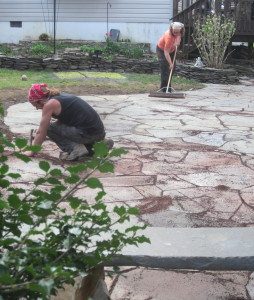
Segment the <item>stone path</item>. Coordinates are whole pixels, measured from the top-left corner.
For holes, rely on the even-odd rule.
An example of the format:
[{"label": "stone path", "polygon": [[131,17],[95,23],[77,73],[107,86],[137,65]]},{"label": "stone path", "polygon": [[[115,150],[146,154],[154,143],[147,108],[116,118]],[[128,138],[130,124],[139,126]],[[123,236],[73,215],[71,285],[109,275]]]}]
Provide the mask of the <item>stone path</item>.
[{"label": "stone path", "polygon": [[[219,85],[209,85],[205,88],[197,91],[188,91],[185,99],[170,99],[150,98],[146,95],[90,96],[84,98],[100,113],[104,121],[109,137],[113,138],[117,147],[121,146],[128,150],[128,154],[116,162],[116,171],[114,176],[104,176],[102,179],[107,195],[104,200],[109,204],[122,203],[140,208],[141,214],[139,218],[150,226],[173,227],[240,227],[252,226],[254,222],[254,104],[254,85],[227,86]],[[140,285],[146,277],[153,278],[158,271],[137,270],[125,273],[127,280],[119,281],[119,287],[114,281],[112,291],[113,299],[136,299],[140,300],[151,299],[219,299],[215,293],[206,298],[197,295],[190,298],[182,297],[164,297],[152,292],[148,295],[136,293],[139,288],[141,292],[145,288],[136,284],[136,288],[130,285],[135,278],[139,278]],[[28,134],[31,128],[35,128],[40,116],[40,112],[31,113],[30,103],[22,103],[9,108],[5,121],[14,133]],[[249,274],[245,272],[236,272],[225,276],[231,280],[231,296],[247,299],[246,286]],[[186,280],[191,287],[192,282],[185,273],[165,271],[159,282],[167,282],[183,274],[177,284],[182,285],[181,280]],[[226,287],[227,280],[223,281],[224,276],[218,275],[216,283],[210,281],[215,277],[200,272],[197,277],[201,279],[202,275],[213,285],[211,292],[219,285]],[[45,142],[44,152],[54,157],[58,156],[58,149],[51,142]],[[31,168],[32,164],[23,172],[28,179],[36,173],[36,169]],[[228,296],[228,289],[224,288],[218,297]]]}]

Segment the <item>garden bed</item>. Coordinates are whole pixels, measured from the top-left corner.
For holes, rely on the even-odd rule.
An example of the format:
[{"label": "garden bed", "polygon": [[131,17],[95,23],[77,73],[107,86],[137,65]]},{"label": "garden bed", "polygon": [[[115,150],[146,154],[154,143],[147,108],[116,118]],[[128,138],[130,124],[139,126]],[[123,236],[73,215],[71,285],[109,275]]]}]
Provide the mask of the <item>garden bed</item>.
[{"label": "garden bed", "polygon": [[[33,42],[22,42],[18,45],[4,44],[0,47],[0,52],[2,48],[2,55],[0,55],[0,67],[21,70],[26,70],[30,69],[39,70],[45,70],[50,69],[56,71],[77,70],[98,71],[121,72],[139,73],[150,74],[159,73],[159,65],[157,59],[156,54],[150,52],[148,44],[138,44],[108,41],[104,43],[100,43],[79,41],[68,41],[57,41],[56,45],[56,54],[54,55],[52,51],[53,47],[52,42],[35,41]],[[233,67],[228,66],[224,69],[200,68],[195,68],[193,62],[178,63],[174,74],[183,76],[189,79],[194,79],[201,82],[223,84],[233,84],[239,81],[239,73]]]}]

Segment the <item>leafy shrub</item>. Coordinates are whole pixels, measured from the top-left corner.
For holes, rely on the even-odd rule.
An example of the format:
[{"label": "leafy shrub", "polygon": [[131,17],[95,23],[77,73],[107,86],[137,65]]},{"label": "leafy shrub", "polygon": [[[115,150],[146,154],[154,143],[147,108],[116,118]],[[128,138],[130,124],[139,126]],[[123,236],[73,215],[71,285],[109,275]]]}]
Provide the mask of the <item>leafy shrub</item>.
[{"label": "leafy shrub", "polygon": [[6,45],[0,45],[0,53],[4,54],[5,55],[10,55],[12,53],[12,49]]},{"label": "leafy shrub", "polygon": [[52,46],[45,44],[39,43],[37,43],[31,46],[33,47],[31,47],[30,52],[34,55],[39,55],[37,56],[44,55],[48,55],[52,53],[53,51],[53,50]]},{"label": "leafy shrub", "polygon": [[103,48],[99,46],[95,45],[96,46],[88,45],[81,45],[80,48],[81,51],[85,53],[89,53],[87,54],[92,55],[97,53],[101,53],[103,52]]},{"label": "leafy shrub", "polygon": [[[68,166],[64,169],[51,166],[47,161],[39,161],[39,167],[44,174],[35,179],[32,183],[25,182],[21,174],[12,171],[11,165],[8,161],[12,155],[26,163],[32,160],[21,152],[29,150],[40,151],[38,146],[28,146],[25,139],[19,138],[11,142],[1,133],[0,138],[0,239],[0,299],[10,300],[21,299],[47,299],[65,284],[74,284],[74,278],[79,275],[83,276],[91,269],[108,260],[122,249],[127,244],[135,245],[149,241],[146,237],[137,235],[137,231],[145,226],[134,226],[120,230],[116,225],[124,223],[138,213],[137,209],[123,206],[115,206],[112,214],[102,200],[105,195],[105,191],[99,179],[93,176],[93,172],[97,170],[103,173],[112,172],[114,167],[110,159],[126,152],[122,149],[114,149],[109,152],[105,144],[99,143],[95,145],[95,157],[88,162]],[[95,190],[96,194],[94,202],[90,204],[86,201],[85,196],[79,197],[75,193],[80,187],[85,187]],[[9,150],[8,155],[5,148]],[[21,186],[18,181],[22,182]]]},{"label": "leafy shrub", "polygon": [[49,39],[49,35],[47,33],[43,33],[39,36],[39,40],[42,41],[48,41]]},{"label": "leafy shrub", "polygon": [[128,58],[139,58],[143,57],[144,51],[144,50],[141,46],[137,46],[130,43],[123,43],[115,42],[108,38],[106,40],[106,46],[104,50],[105,53],[110,54],[120,54],[125,56]]},{"label": "leafy shrub", "polygon": [[229,18],[225,18],[219,15],[210,15],[203,19],[204,20],[199,19],[195,22],[193,35],[194,41],[199,51],[202,58],[205,62],[208,67],[218,68],[222,68],[225,57],[225,53],[232,37],[235,31],[235,21]]}]

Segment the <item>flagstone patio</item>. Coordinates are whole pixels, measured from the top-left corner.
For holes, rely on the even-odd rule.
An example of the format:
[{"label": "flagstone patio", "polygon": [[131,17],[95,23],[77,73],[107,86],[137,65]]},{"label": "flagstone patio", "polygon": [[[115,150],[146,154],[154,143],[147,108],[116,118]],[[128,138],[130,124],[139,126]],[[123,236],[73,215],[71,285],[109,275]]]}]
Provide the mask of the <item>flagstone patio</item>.
[{"label": "flagstone patio", "polygon": [[[254,100],[254,85],[207,85],[203,90],[188,91],[185,99],[172,99],[150,98],[147,94],[137,95],[88,96],[84,97],[101,115],[107,130],[107,136],[113,139],[116,147],[123,147],[129,152],[115,162],[115,174],[101,176],[106,192],[105,202],[109,204],[120,203],[139,207],[141,213],[138,219],[153,227],[240,227],[253,226],[254,220]],[[11,131],[28,137],[31,128],[36,128],[40,118],[40,112],[33,109],[29,103],[20,103],[9,108],[5,121]],[[133,296],[131,289],[136,289],[131,282],[136,278],[142,282],[146,277],[157,278],[157,271],[145,271],[139,269],[126,274],[128,279],[119,282],[119,289],[112,289],[113,299],[162,299],[206,299],[199,296],[188,298],[188,293],[180,298],[167,298],[160,296],[153,289],[148,293]],[[248,281],[249,272],[231,274],[238,283],[229,285],[218,294],[211,294],[208,299],[218,299],[217,297],[227,296],[227,289],[231,289],[230,295],[247,299],[245,287]],[[38,170],[34,160],[28,165],[18,164],[13,160],[13,167],[17,168],[30,181]],[[44,145],[43,153],[49,157],[56,158],[59,152],[56,146],[47,140]],[[164,273],[159,283],[163,285],[177,277],[182,273]],[[200,280],[203,275],[209,282],[215,275],[200,272],[196,277]],[[211,290],[228,281],[223,274]],[[184,277],[192,286],[192,282],[183,272],[183,277],[177,281],[180,289]],[[87,189],[78,193],[85,193],[88,198]],[[54,158],[53,163],[62,163]],[[136,287],[143,291],[144,287],[140,286]]]}]

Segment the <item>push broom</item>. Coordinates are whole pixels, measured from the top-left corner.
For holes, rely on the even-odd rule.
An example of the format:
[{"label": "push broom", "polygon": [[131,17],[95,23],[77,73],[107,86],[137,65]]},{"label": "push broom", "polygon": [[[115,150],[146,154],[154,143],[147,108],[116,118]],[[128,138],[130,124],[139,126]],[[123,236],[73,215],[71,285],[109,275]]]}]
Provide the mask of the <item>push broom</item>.
[{"label": "push broom", "polygon": [[159,90],[155,92],[151,92],[149,95],[149,97],[153,97],[168,98],[185,98],[185,94],[180,92],[176,92],[171,86],[171,84],[173,72],[174,67],[175,63],[176,55],[177,51],[177,47],[176,47],[173,58],[173,68],[171,68],[168,81],[166,92],[161,91],[165,88],[162,88]]}]

